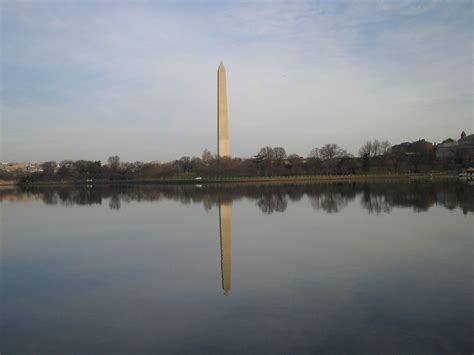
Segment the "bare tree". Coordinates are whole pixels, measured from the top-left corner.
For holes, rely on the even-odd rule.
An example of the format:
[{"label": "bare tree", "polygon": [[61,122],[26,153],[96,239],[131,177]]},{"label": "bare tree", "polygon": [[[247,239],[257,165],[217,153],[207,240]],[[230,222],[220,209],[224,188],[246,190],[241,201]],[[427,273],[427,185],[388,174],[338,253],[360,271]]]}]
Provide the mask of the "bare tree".
[{"label": "bare tree", "polygon": [[372,142],[373,156],[377,156],[381,154],[381,144],[379,140],[376,139]]},{"label": "bare tree", "polygon": [[207,148],[203,150],[202,157],[202,161],[206,164],[208,164],[213,158],[211,153]]},{"label": "bare tree", "polygon": [[178,165],[183,172],[185,173],[189,172],[190,167],[191,163],[191,158],[188,156],[183,156],[177,161]]},{"label": "bare tree", "polygon": [[339,158],[348,156],[348,155],[347,151],[340,147],[336,144],[325,144],[320,150],[320,157],[322,160],[326,160],[335,158]]},{"label": "bare tree", "polygon": [[388,141],[386,140],[381,142],[380,151],[381,149],[381,154],[387,154],[389,151],[391,147],[391,143]]},{"label": "bare tree", "polygon": [[274,157],[275,159],[275,153],[273,149],[271,147],[267,146],[262,148],[261,147],[259,154],[261,156],[265,159],[272,160]]},{"label": "bare tree", "polygon": [[276,159],[279,161],[286,159],[287,155],[285,149],[281,147],[276,147],[273,149],[275,158]]},{"label": "bare tree", "polygon": [[366,143],[362,146],[360,147],[359,152],[359,156],[362,157],[369,157],[373,155],[372,141],[366,141]]},{"label": "bare tree", "polygon": [[318,148],[313,148],[309,154],[308,158],[320,158],[320,149]]},{"label": "bare tree", "polygon": [[113,156],[110,156],[108,159],[108,164],[113,170],[117,170],[119,168],[120,164],[120,157],[117,155]]},{"label": "bare tree", "polygon": [[391,146],[389,142],[387,141],[380,142],[380,141],[376,139],[373,141],[367,141],[359,150],[359,155],[362,157],[366,156],[367,157],[372,157],[382,155],[387,153]]}]

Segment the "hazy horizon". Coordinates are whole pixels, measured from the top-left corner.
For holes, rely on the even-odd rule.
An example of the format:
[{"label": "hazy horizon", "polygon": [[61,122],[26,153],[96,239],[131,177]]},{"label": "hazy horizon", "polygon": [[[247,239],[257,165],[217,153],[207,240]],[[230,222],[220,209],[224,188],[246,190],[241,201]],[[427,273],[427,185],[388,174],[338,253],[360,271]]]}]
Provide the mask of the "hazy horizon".
[{"label": "hazy horizon", "polygon": [[1,136],[0,159],[4,161],[40,161],[69,159],[106,160],[107,156],[118,155],[125,161],[173,160],[185,156],[200,156],[205,147],[216,154],[216,96],[217,68],[221,59],[226,65],[229,106],[230,150],[232,156],[247,157],[256,154],[262,146],[283,146],[287,152],[306,156],[312,148],[334,142],[354,155],[366,140],[388,140],[393,144],[420,139],[439,142],[449,137],[458,139],[461,131],[473,132],[472,100],[473,2],[323,2],[269,3],[163,2],[133,1],[113,3],[105,1],[71,2],[46,1],[32,2],[1,1]]}]

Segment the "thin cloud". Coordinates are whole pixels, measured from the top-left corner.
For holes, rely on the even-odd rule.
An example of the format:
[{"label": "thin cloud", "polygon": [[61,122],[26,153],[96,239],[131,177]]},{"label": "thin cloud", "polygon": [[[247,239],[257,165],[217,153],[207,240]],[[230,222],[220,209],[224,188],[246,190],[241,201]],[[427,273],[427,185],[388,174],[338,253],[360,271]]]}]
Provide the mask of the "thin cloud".
[{"label": "thin cloud", "polygon": [[228,79],[231,150],[236,156],[250,156],[266,144],[284,146],[287,151],[306,155],[313,147],[334,141],[354,153],[366,139],[388,139],[394,143],[423,137],[434,142],[472,128],[472,3],[385,2],[321,3],[303,2],[209,4],[121,2],[117,4],[106,2],[46,2],[4,2],[2,14],[2,160],[103,159],[112,154],[119,154],[123,160],[165,160],[187,155],[200,155],[204,148],[215,150],[215,130],[216,118],[215,95],[216,69],[220,59],[226,63]]}]

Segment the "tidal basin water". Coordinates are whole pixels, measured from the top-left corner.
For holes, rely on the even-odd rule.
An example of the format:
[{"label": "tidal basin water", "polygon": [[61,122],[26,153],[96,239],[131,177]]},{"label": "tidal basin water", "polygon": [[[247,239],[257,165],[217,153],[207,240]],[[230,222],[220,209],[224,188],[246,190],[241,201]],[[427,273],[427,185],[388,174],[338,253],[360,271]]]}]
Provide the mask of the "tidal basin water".
[{"label": "tidal basin water", "polygon": [[355,183],[282,186],[115,186],[64,188],[21,188],[0,190],[1,234],[0,354],[161,354],[187,353],[210,354],[236,353],[273,354],[283,353],[300,354],[473,354],[473,344],[473,246],[474,186],[458,181],[440,182],[416,182],[396,183]]}]

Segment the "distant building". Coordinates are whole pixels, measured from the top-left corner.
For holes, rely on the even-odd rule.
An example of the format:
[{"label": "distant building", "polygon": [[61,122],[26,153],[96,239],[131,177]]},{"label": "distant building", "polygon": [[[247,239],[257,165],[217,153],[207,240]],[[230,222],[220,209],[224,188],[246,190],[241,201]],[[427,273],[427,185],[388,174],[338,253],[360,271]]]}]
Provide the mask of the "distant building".
[{"label": "distant building", "polygon": [[435,145],[432,143],[428,142],[423,139],[420,140],[413,143],[412,144],[412,150],[417,153],[430,153],[434,151],[435,149]]},{"label": "distant building", "polygon": [[391,153],[396,154],[412,155],[427,154],[434,153],[435,147],[432,143],[428,142],[423,139],[421,139],[415,142],[404,142],[400,144],[391,147]]},{"label": "distant building", "polygon": [[410,150],[409,149],[411,145],[412,144],[408,142],[404,142],[397,145],[393,145],[390,150],[392,154],[403,154]]},{"label": "distant building", "polygon": [[449,138],[436,146],[436,159],[441,160],[443,160],[454,159],[456,154],[455,153],[455,149],[452,149],[456,147],[457,147],[458,143],[456,140]]},{"label": "distant building", "polygon": [[257,161],[262,161],[266,158],[262,155],[259,154],[255,155],[252,157],[252,160]]},{"label": "distant building", "polygon": [[456,156],[459,162],[461,162],[465,165],[474,163],[474,134],[466,135],[464,131],[458,141],[458,145],[456,148]]},{"label": "distant building", "polygon": [[35,164],[29,164],[24,171],[25,172],[31,173],[38,172],[43,172],[43,169],[39,166]]},{"label": "distant building", "polygon": [[449,138],[445,140],[441,143],[436,146],[436,159],[441,160],[451,160],[455,159],[459,162],[469,162],[473,161],[474,157],[474,134],[466,135],[467,134],[463,131],[460,136],[460,139],[456,140]]},{"label": "distant building", "polygon": [[458,145],[461,146],[474,146],[474,134],[466,135],[464,131],[463,131],[461,135],[461,137],[458,141]]},{"label": "distant building", "polygon": [[441,145],[446,148],[451,147],[457,146],[458,142],[456,140],[449,138],[445,140],[439,145]]},{"label": "distant building", "polygon": [[12,162],[10,163],[2,164],[1,169],[2,170],[15,174],[27,173],[40,172],[42,171],[41,167],[37,164],[32,163],[28,162],[22,162],[20,163]]}]

